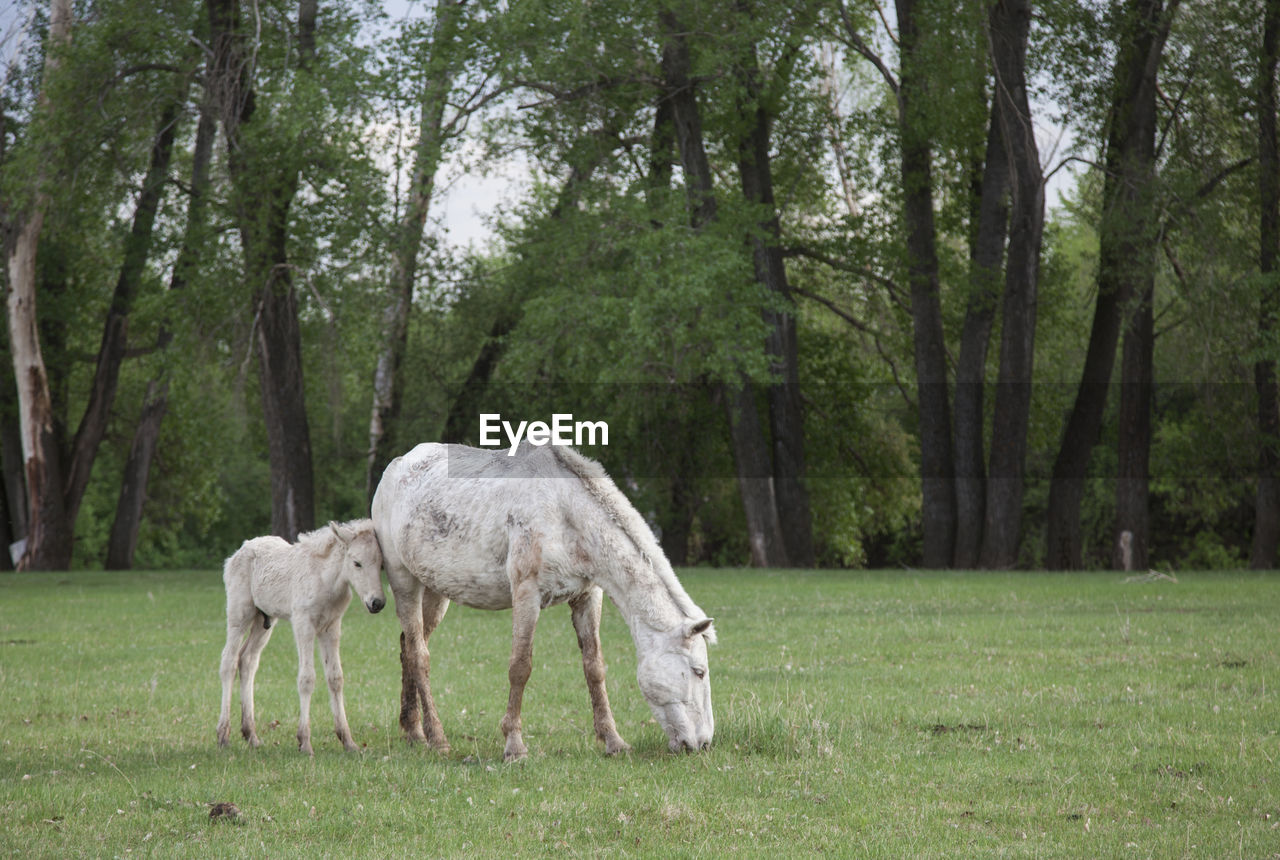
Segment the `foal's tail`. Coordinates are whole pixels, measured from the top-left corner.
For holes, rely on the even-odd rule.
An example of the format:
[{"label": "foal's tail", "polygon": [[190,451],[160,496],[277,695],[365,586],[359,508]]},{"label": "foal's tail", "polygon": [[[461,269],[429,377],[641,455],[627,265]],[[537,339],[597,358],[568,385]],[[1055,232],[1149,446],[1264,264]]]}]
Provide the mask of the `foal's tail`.
[{"label": "foal's tail", "polygon": [[[256,553],[251,540],[246,540],[234,554],[227,558],[224,564],[223,579],[229,602],[233,599],[234,593],[241,589],[251,595],[251,584]],[[269,629],[273,621],[269,614],[255,604],[255,608],[261,616],[263,629]]]}]

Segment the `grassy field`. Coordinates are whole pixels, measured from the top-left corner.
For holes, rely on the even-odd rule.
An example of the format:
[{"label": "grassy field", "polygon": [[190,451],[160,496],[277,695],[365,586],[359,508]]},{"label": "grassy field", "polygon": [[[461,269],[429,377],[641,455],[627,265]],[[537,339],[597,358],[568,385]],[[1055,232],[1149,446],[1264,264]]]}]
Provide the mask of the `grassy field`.
[{"label": "grassy field", "polygon": [[[334,736],[323,681],[312,704],[315,758],[296,752],[296,661],[290,628],[283,624],[264,655],[256,696],[263,749],[215,747],[219,658],[224,628],[221,577],[213,572],[0,575],[0,853],[13,856],[576,856],[1161,857],[1280,857],[1280,575],[1186,573],[1179,582],[1127,583],[1118,575],[695,571],[683,575],[688,590],[717,621],[720,643],[711,654],[717,733],[712,751],[694,756],[671,756],[635,685],[632,642],[616,610],[607,606],[603,633],[615,716],[634,753],[606,760],[591,733],[589,707],[567,608],[543,613],[524,713],[529,760],[504,766],[498,723],[505,703],[510,614],[452,608],[432,642],[432,680],[453,754],[408,747],[398,736],[398,630],[393,613],[348,612],[343,643],[348,713],[361,753],[344,753]],[[238,820],[210,819],[212,803],[234,802]]]}]

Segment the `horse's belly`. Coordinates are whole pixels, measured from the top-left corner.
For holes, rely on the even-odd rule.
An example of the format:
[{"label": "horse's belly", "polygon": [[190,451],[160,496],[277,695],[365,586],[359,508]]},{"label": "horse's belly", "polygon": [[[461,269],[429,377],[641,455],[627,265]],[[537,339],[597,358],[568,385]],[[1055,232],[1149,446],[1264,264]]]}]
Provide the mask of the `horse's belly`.
[{"label": "horse's belly", "polygon": [[410,561],[410,568],[414,576],[430,590],[460,604],[474,608],[498,610],[507,609],[512,606],[511,585],[503,564],[497,559],[480,559],[472,551],[454,552],[451,547],[426,546],[418,548]]}]

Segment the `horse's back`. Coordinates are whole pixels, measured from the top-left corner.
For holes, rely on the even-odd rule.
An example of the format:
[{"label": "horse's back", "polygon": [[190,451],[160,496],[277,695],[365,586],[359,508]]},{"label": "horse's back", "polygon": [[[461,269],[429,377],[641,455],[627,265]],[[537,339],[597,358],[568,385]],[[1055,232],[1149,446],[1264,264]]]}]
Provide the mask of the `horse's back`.
[{"label": "horse's back", "polygon": [[514,457],[507,457],[506,449],[491,451],[464,446],[424,443],[388,465],[373,500],[373,516],[389,572],[397,567],[411,573],[429,589],[459,603],[479,608],[503,609],[511,606],[511,585],[506,568],[511,535],[530,528],[548,531],[561,527],[558,519],[546,515],[555,508],[554,485],[536,479],[567,477],[548,450],[522,450]]}]

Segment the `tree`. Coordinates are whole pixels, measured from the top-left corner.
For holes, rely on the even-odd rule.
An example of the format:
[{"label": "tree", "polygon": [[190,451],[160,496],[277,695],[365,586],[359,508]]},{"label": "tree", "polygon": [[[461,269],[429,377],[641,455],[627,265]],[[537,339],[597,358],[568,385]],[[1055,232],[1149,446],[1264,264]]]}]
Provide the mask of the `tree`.
[{"label": "tree", "polygon": [[[239,0],[208,0],[213,59],[213,73],[235,199],[235,208],[243,252],[245,282],[252,288],[256,332],[254,340],[271,468],[273,533],[291,540],[314,524],[314,485],[309,425],[305,405],[297,294],[288,257],[289,211],[298,190],[300,165],[288,144],[272,138],[271,117],[257,110],[252,49],[242,24]],[[301,0],[298,11],[296,47],[299,61],[298,77],[304,81],[315,56],[316,0]]]},{"label": "tree", "polygon": [[[724,384],[719,391],[728,417],[731,442],[745,517],[752,565],[757,566],[780,566],[786,563],[786,547],[778,510],[770,451],[759,423],[753,383],[744,374],[737,381]],[[665,8],[659,13],[663,34],[662,63],[663,86],[671,105],[672,124],[685,180],[691,226],[697,232],[716,221],[718,210],[709,161],[706,153],[695,85],[690,76],[690,57],[687,36],[675,12]]]},{"label": "tree", "polygon": [[1157,72],[1178,0],[1165,9],[1162,0],[1131,0],[1121,9],[1120,42],[1113,77],[1106,144],[1097,297],[1083,373],[1054,465],[1049,497],[1046,563],[1051,568],[1078,569],[1081,565],[1080,506],[1091,452],[1099,437],[1119,334],[1133,295],[1146,295],[1138,286],[1151,271],[1155,233],[1152,198],[1154,176]]},{"label": "tree", "polygon": [[[63,471],[54,425],[54,408],[38,332],[36,258],[50,197],[44,186],[49,180],[45,159],[37,157],[34,178],[25,190],[28,197],[22,204],[6,206],[6,253],[8,273],[7,306],[10,348],[18,390],[19,417],[29,520],[25,551],[18,565],[20,569],[64,569],[70,564],[73,524],[68,520],[63,495]],[[72,20],[71,0],[51,0],[49,32],[42,76],[40,107],[45,115],[54,110],[46,95],[61,66],[61,51],[69,44]]]},{"label": "tree", "polygon": [[994,72],[993,121],[1000,124],[1000,138],[1008,152],[1011,194],[1009,232],[1002,317],[998,383],[993,415],[990,466],[985,507],[981,565],[990,568],[1011,568],[1017,563],[1023,502],[1024,475],[1032,386],[1037,296],[1044,217],[1044,189],[1028,96],[1026,65],[1027,45],[1032,12],[1030,0],[1001,0],[991,6],[989,29]]},{"label": "tree", "polygon": [[[1259,338],[1267,350],[1273,341],[1280,312],[1280,287],[1276,281],[1280,250],[1280,149],[1277,145],[1277,104],[1276,85],[1277,65],[1280,58],[1280,1],[1266,0],[1257,81],[1259,200],[1259,244],[1258,257],[1262,288],[1258,319]],[[1250,563],[1255,570],[1275,568],[1280,535],[1280,397],[1277,392],[1275,358],[1258,359],[1254,366],[1254,378],[1258,401],[1258,423],[1260,446],[1258,457],[1255,516]]]},{"label": "tree", "polygon": [[[747,119],[746,130],[739,143],[738,166],[744,200],[761,213],[761,221],[750,239],[755,278],[781,306],[764,312],[768,326],[767,349],[778,381],[766,386],[771,431],[773,488],[787,564],[809,568],[813,565],[812,526],[808,493],[804,483],[805,463],[795,304],[787,278],[770,156],[772,117],[769,105],[777,103],[782,93],[766,92],[756,42],[744,40],[734,69],[741,92],[740,114]],[[770,89],[781,89],[789,83],[786,71],[801,48],[802,33],[786,33],[785,54],[774,64],[775,78]],[[739,0],[736,10],[744,30],[753,17],[750,5]]]},{"label": "tree", "polygon": [[948,567],[952,560],[955,532],[954,468],[948,376],[942,320],[933,197],[932,157],[927,112],[926,70],[916,0],[896,0],[900,48],[899,84],[897,91],[899,130],[901,145],[899,165],[903,197],[903,224],[905,232],[919,410],[924,532],[923,564],[927,567]]},{"label": "tree", "polygon": [[[121,480],[115,515],[111,529],[105,565],[110,570],[132,569],[133,565],[151,468],[158,446],[162,423],[168,407],[170,373],[167,366],[158,377],[149,382],[140,417],[137,423]],[[207,85],[202,94],[194,143],[185,230],[169,281],[170,298],[182,294],[196,269],[207,228],[207,211],[211,189],[210,168],[217,129],[217,118]],[[158,336],[158,349],[168,350],[176,335],[167,323]],[[206,62],[206,79],[209,66]]]},{"label": "tree", "polygon": [[425,226],[435,189],[436,175],[449,142],[462,134],[468,118],[498,94],[488,88],[489,76],[483,73],[470,91],[457,98],[451,115],[448,110],[476,37],[468,32],[468,4],[463,0],[443,0],[435,6],[430,34],[422,59],[418,125],[406,203],[395,232],[382,326],[382,342],[374,372],[372,412],[369,433],[369,454],[366,487],[370,500],[386,465],[406,447],[398,425],[405,387],[401,369],[408,346],[408,328]]}]

